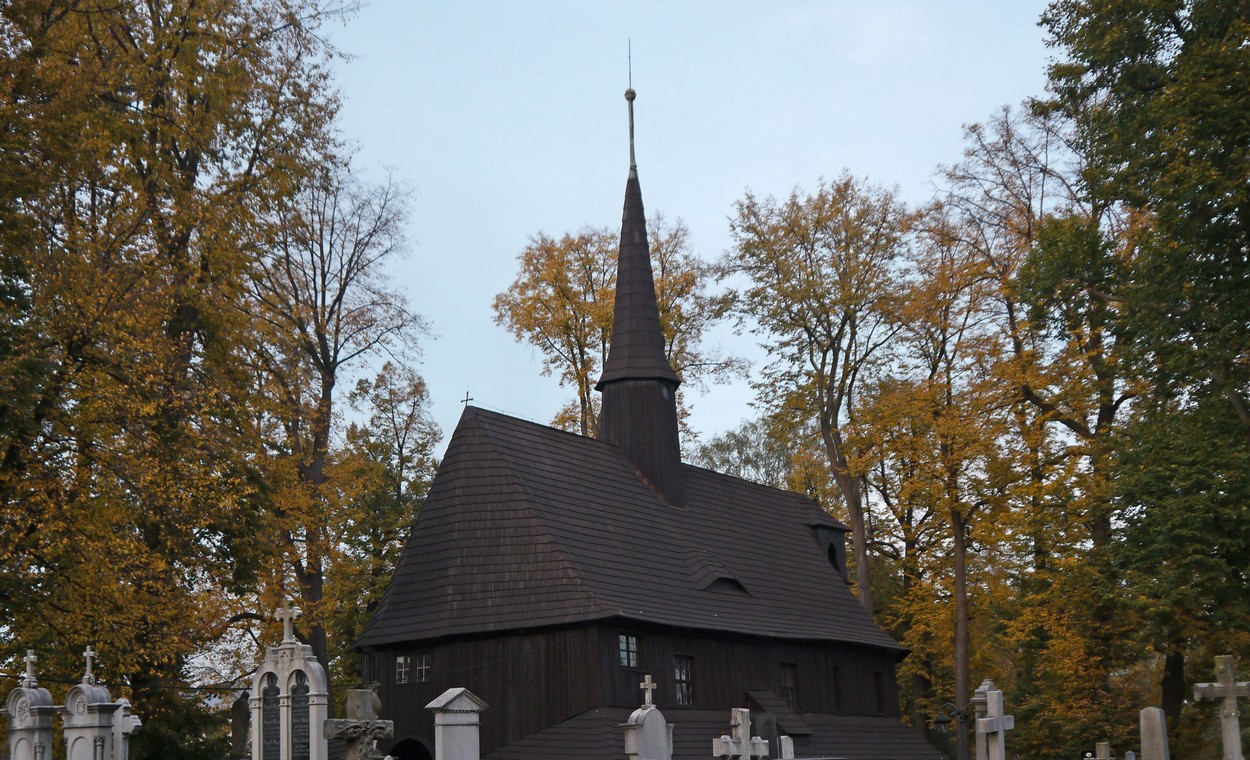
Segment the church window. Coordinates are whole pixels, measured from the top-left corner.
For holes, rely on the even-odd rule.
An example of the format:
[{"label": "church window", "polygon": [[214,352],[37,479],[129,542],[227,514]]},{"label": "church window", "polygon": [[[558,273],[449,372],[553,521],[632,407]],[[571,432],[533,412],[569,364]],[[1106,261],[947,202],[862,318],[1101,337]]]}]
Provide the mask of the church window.
[{"label": "church window", "polygon": [[637,636],[630,634],[619,634],[619,658],[620,666],[624,668],[638,668],[638,640]]},{"label": "church window", "polygon": [[406,684],[410,682],[412,661],[411,655],[397,655],[395,661],[395,684]]},{"label": "church window", "polygon": [[693,657],[677,655],[674,659],[675,702],[677,706],[692,706],[692,681]]},{"label": "church window", "polygon": [[414,681],[418,683],[426,683],[430,681],[432,665],[432,654],[428,652],[415,654],[414,671]]},{"label": "church window", "polygon": [[790,663],[783,663],[781,666],[781,674],[780,695],[787,705],[793,710],[798,709],[797,690],[797,665]]}]

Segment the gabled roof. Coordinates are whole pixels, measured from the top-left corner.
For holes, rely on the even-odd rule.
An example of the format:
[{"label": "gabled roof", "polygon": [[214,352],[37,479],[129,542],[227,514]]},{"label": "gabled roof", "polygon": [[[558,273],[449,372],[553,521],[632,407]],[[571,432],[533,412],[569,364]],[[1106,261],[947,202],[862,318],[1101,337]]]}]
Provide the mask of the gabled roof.
[{"label": "gabled roof", "polygon": [[896,650],[902,648],[875,625],[819,549],[811,525],[845,528],[802,496],[683,464],[688,499],[686,508],[671,507],[659,499],[614,445],[469,406],[460,420],[393,580],[357,646],[366,647],[614,618],[678,627],[795,639],[840,641]]}]

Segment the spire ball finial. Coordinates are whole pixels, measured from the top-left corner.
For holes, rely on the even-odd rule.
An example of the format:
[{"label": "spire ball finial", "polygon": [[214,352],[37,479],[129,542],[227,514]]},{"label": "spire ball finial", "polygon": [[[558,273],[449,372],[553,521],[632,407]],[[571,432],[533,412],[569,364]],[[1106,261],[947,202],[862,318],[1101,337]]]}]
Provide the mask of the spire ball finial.
[{"label": "spire ball finial", "polygon": [[634,89],[630,88],[625,91],[625,96],[626,100],[632,103],[636,98],[636,93]]}]

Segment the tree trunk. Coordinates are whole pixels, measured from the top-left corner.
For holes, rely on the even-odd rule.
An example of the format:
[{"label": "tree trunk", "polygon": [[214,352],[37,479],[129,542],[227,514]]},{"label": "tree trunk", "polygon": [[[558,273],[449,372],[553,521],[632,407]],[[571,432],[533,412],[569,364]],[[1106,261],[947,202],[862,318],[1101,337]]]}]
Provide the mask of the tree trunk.
[{"label": "tree trunk", "polygon": [[970,695],[969,666],[969,620],[966,561],[967,547],[966,526],[964,518],[959,509],[951,509],[951,524],[953,535],[953,590],[955,615],[953,644],[954,656],[955,704],[961,708],[968,704]]}]

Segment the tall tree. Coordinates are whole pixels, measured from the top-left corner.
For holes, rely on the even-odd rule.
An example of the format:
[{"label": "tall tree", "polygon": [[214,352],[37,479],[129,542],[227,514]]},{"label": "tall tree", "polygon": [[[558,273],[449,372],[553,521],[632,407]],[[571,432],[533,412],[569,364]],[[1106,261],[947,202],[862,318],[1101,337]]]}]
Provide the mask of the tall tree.
[{"label": "tall tree", "polygon": [[869,542],[860,473],[855,468],[857,453],[848,446],[843,427],[854,415],[860,379],[897,327],[891,319],[897,260],[903,249],[908,214],[893,194],[845,174],[833,182],[822,182],[811,196],[794,191],[784,202],[748,194],[737,203],[731,226],[733,245],[721,262],[723,277],[743,276],[746,284],[727,293],[729,308],[761,338],[773,359],[758,381],[761,404],[794,430],[800,430],[809,414],[817,420],[816,435],[841,496],[852,531],[859,598],[866,608],[873,610],[869,560]]},{"label": "tall tree", "polygon": [[[618,234],[607,228],[586,228],[557,240],[539,232],[518,256],[519,272],[511,287],[494,298],[495,323],[508,328],[518,340],[528,342],[544,353],[544,374],[558,372],[561,385],[573,387],[576,397],[553,419],[555,426],[593,436],[598,428],[598,397],[593,391],[609,349],[615,293]],[[670,226],[659,212],[648,223],[649,244],[667,357],[684,382],[716,381],[741,368],[737,359],[723,357],[716,351],[701,344],[704,332],[716,319],[715,301],[705,292],[711,278],[709,267],[689,249],[687,227],[680,221]]]},{"label": "tall tree", "polygon": [[330,161],[287,203],[276,205],[270,217],[270,232],[250,279],[255,312],[266,329],[256,340],[253,360],[271,404],[267,445],[271,454],[266,490],[286,551],[286,566],[294,581],[299,597],[309,617],[313,652],[322,662],[329,662],[324,613],[325,572],[338,547],[332,539],[343,508],[358,496],[358,485],[343,475],[333,483],[335,423],[341,401],[337,386],[370,357],[414,351],[425,323],[409,310],[403,297],[388,288],[383,267],[402,251],[405,196],[391,183],[372,186],[358,182],[345,164]]},{"label": "tall tree", "polygon": [[1245,117],[1250,91],[1250,11],[1246,3],[1182,0],[1156,2],[1061,0],[1050,5],[1042,20],[1061,56],[1049,70],[1055,105],[1075,119],[1092,161],[1086,174],[1095,196],[1146,210],[1150,222],[1123,288],[1126,318],[1135,336],[1138,368],[1158,386],[1182,394],[1187,387],[1213,387],[1223,394],[1250,438],[1250,297],[1250,265],[1245,254],[1250,245],[1250,124]]},{"label": "tall tree", "polygon": [[20,0],[0,6],[0,205],[6,218],[0,241],[14,329],[8,329],[0,383],[0,564],[22,593],[0,595],[6,624],[5,649],[59,649],[65,659],[48,658],[51,679],[71,677],[80,666],[70,653],[91,642],[101,651],[101,669],[126,688],[149,728],[136,740],[135,756],[184,757],[220,756],[210,732],[184,729],[198,720],[194,701],[178,697],[190,654],[214,641],[238,609],[234,604],[259,564],[245,536],[255,522],[249,457],[256,438],[245,413],[252,388],[238,361],[250,329],[239,299],[259,209],[288,195],[327,137],[337,102],[326,84],[324,44],[317,32],[324,8],[314,2],[269,3],[234,0],[148,4],[86,0],[52,3]]}]

